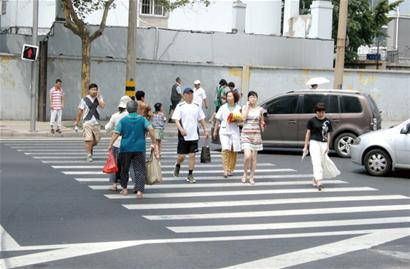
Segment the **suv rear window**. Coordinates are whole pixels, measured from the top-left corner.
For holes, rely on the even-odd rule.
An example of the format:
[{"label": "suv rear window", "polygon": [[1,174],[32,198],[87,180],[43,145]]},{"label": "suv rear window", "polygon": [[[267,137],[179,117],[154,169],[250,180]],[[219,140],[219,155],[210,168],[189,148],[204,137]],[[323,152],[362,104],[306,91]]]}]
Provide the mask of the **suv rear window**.
[{"label": "suv rear window", "polygon": [[342,113],[358,113],[362,112],[362,107],[358,98],[353,96],[341,96],[341,103]]},{"label": "suv rear window", "polygon": [[266,105],[267,113],[270,114],[292,114],[296,113],[297,104],[298,100],[298,95],[292,95],[288,96],[285,96],[277,98],[273,100]]},{"label": "suv rear window", "polygon": [[367,98],[369,102],[371,109],[373,113],[373,115],[375,115],[379,114],[379,110],[376,103],[372,97],[370,96],[372,95],[365,95]]},{"label": "suv rear window", "polygon": [[339,113],[339,107],[337,95],[312,94],[305,94],[304,97],[303,113],[308,114],[314,113],[314,109],[316,105],[316,104],[321,102],[325,104],[327,113]]}]

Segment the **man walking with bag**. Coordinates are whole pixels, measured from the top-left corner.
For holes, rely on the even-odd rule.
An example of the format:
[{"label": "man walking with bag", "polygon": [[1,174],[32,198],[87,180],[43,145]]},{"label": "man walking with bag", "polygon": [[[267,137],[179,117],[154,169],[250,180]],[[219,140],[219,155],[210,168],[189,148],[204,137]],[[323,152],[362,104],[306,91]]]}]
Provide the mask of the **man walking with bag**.
[{"label": "man walking with bag", "polygon": [[104,108],[105,104],[98,90],[98,86],[93,83],[89,85],[88,95],[81,99],[81,101],[78,107],[79,110],[77,114],[74,124],[76,128],[81,118],[83,119],[83,134],[87,156],[87,161],[92,163],[93,159],[93,147],[97,145],[100,140],[100,126],[99,121],[100,119],[99,108]]},{"label": "man walking with bag", "polygon": [[208,133],[206,129],[205,116],[199,104],[193,102],[193,91],[190,87],[183,90],[183,97],[185,101],[178,104],[171,118],[175,120],[178,131],[178,141],[177,152],[178,156],[174,171],[174,177],[179,177],[180,167],[185,158],[185,154],[189,154],[189,173],[187,177],[187,181],[194,184],[196,181],[193,176],[193,172],[195,164],[195,154],[198,148],[199,133],[198,128],[198,121],[201,123],[206,139],[208,139]]}]

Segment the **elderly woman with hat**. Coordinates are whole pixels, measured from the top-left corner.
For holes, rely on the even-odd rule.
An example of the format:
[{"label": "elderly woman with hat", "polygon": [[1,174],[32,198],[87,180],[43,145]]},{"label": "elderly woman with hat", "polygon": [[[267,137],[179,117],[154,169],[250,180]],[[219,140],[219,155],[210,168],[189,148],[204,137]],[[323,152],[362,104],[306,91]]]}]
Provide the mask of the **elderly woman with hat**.
[{"label": "elderly woman with hat", "polygon": [[[128,96],[122,96],[119,103],[118,107],[118,111],[112,115],[109,121],[105,126],[105,130],[108,132],[114,129],[116,125],[124,116],[128,115],[128,112],[126,110],[127,102],[133,100]],[[112,148],[112,152],[114,157],[117,162],[118,167],[120,167],[120,164],[118,162],[118,158],[121,139],[121,137],[119,137],[114,143]],[[116,191],[117,191],[117,183],[119,180],[120,176],[119,172],[117,173],[110,174],[110,175],[109,179],[112,184],[111,190]],[[131,170],[131,176],[134,182],[135,182],[134,178],[134,174]]]}]

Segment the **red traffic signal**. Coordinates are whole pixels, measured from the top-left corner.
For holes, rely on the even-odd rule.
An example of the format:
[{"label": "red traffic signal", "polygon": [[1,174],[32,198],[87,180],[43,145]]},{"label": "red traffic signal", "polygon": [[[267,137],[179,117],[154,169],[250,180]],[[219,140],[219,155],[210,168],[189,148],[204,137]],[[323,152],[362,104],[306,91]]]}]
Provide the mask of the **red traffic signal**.
[{"label": "red traffic signal", "polygon": [[24,44],[22,49],[21,58],[22,60],[35,61],[37,60],[39,48],[38,46],[28,45],[29,44]]}]

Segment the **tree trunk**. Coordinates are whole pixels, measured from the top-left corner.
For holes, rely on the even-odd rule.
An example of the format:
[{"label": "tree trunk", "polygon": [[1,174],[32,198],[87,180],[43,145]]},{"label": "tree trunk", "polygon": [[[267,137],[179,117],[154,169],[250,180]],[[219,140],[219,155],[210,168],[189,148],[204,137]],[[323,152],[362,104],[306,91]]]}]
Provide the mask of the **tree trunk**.
[{"label": "tree trunk", "polygon": [[90,39],[87,33],[81,37],[82,45],[82,55],[81,76],[81,91],[82,97],[86,96],[87,95],[88,87],[90,83],[90,64],[91,44]]}]

